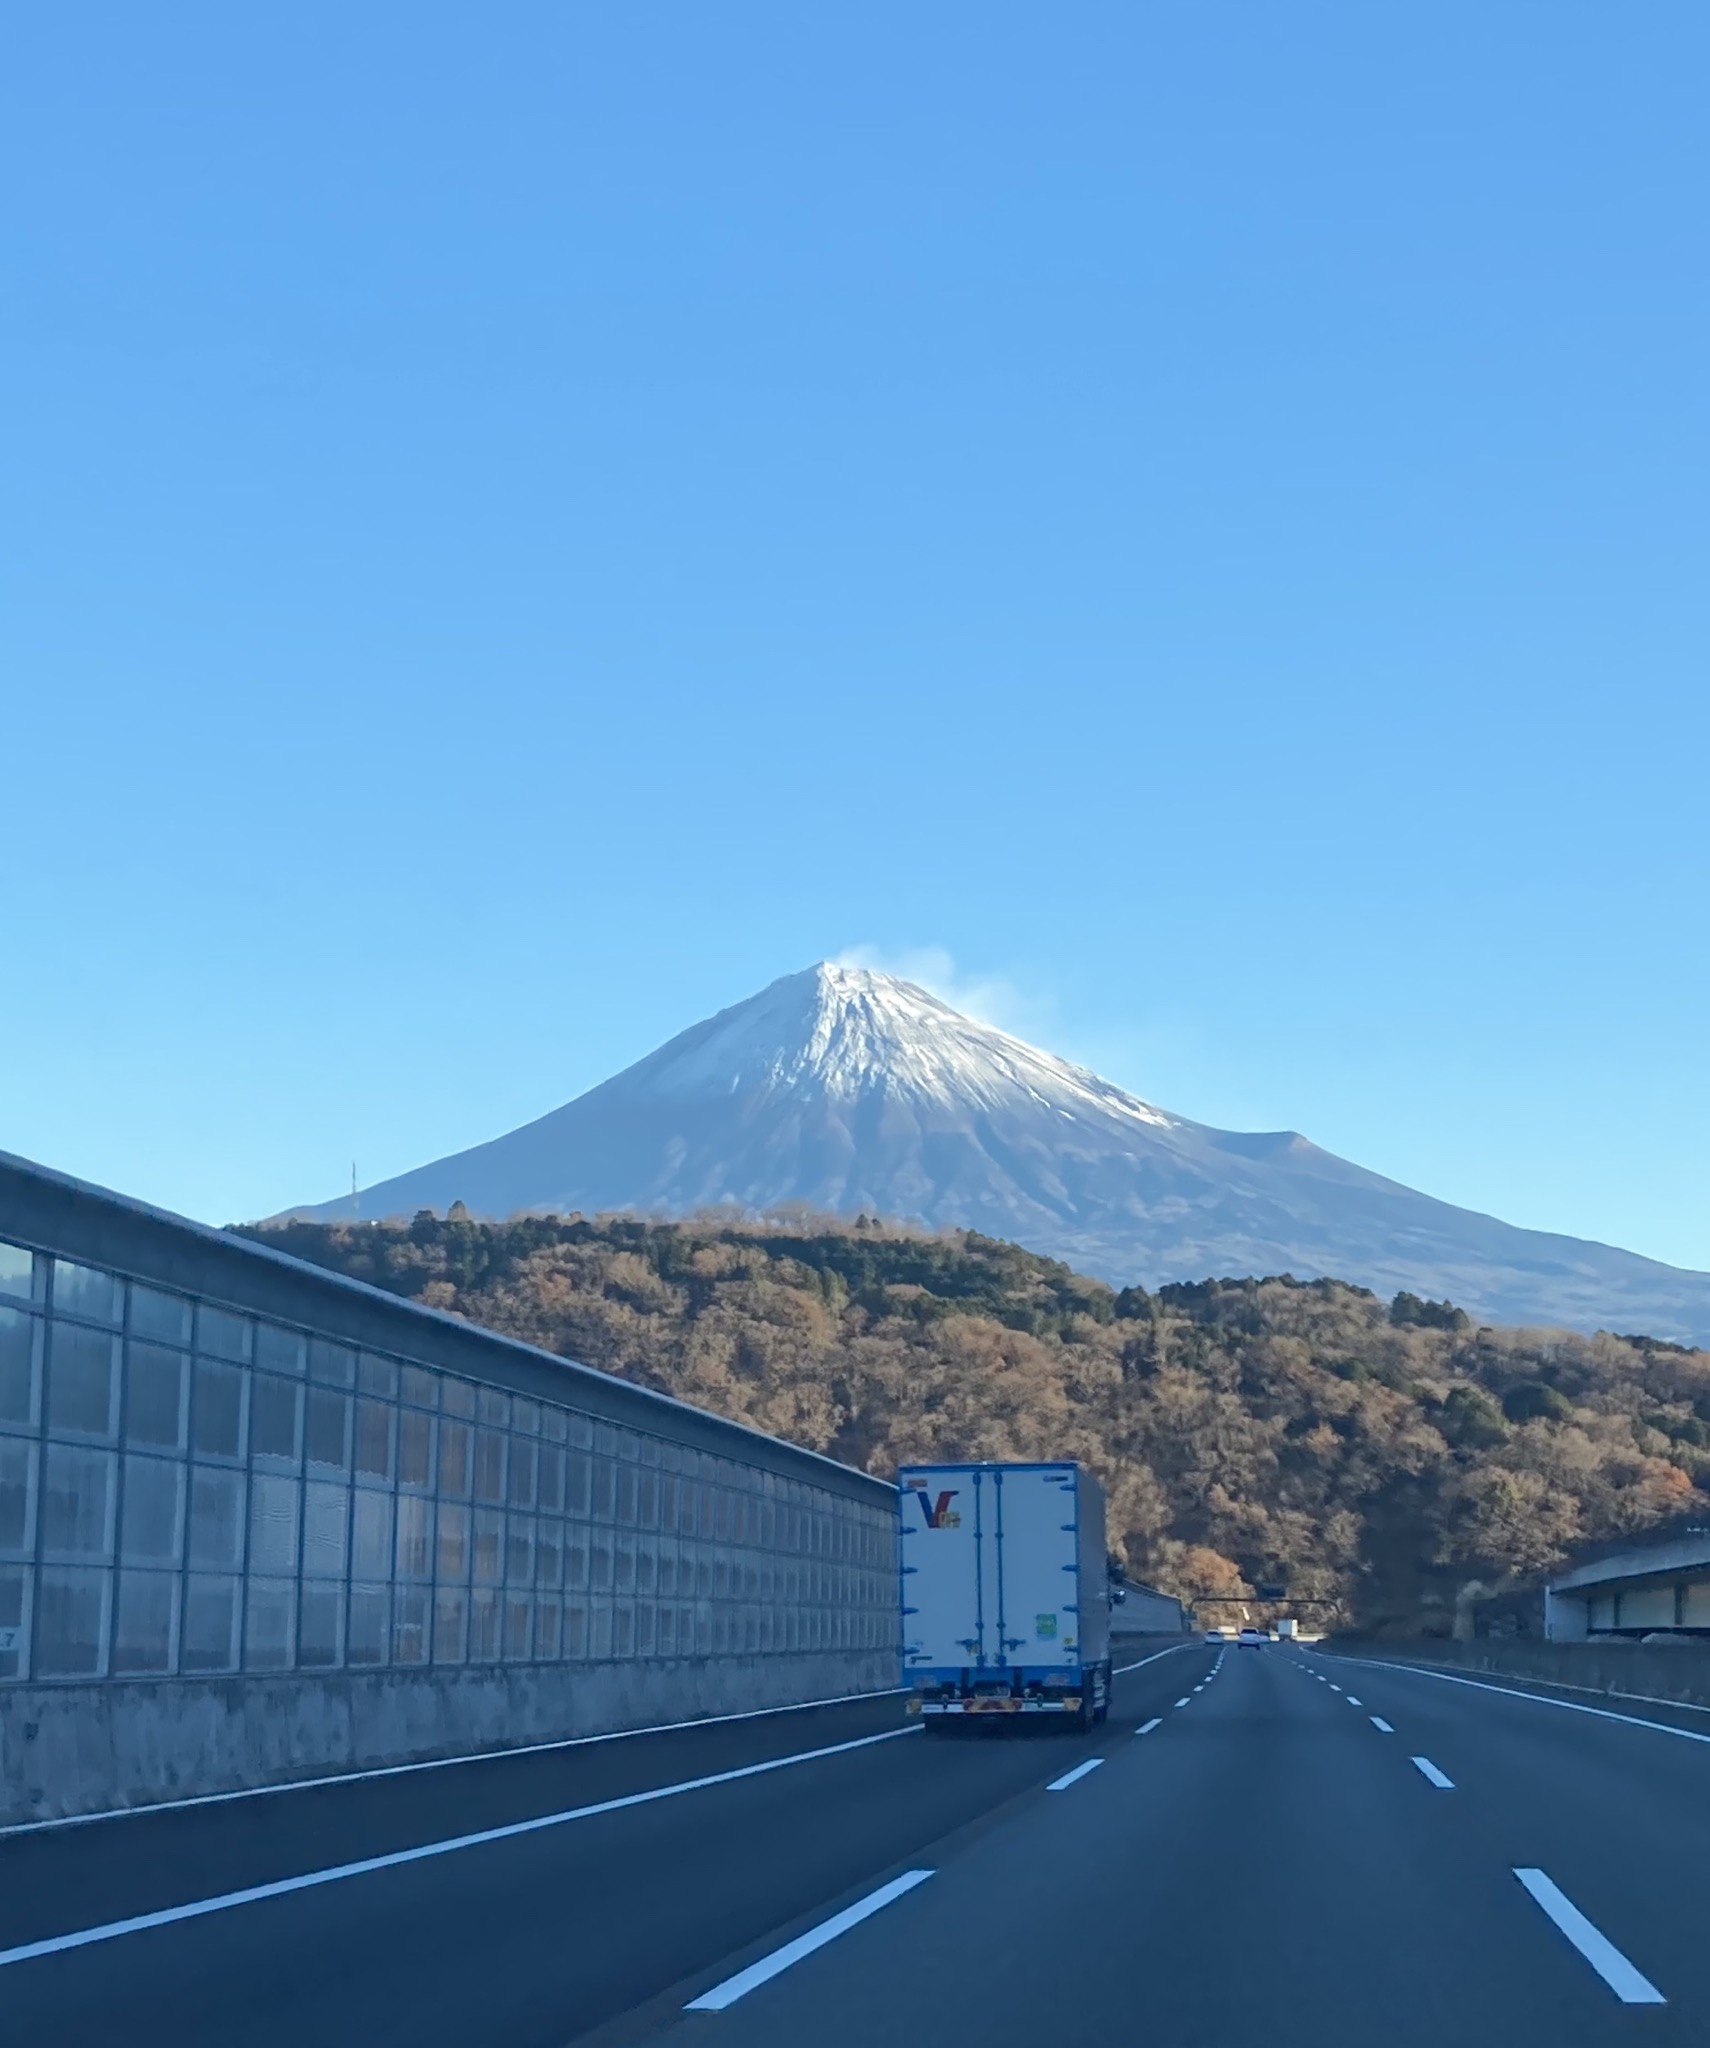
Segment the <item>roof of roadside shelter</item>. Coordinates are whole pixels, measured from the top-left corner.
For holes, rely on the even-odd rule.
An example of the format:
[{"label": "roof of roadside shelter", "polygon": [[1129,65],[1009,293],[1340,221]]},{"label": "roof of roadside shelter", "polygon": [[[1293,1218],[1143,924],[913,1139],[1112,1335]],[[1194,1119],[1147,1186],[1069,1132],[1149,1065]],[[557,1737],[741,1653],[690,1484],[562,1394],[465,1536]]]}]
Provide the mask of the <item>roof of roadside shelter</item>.
[{"label": "roof of roadside shelter", "polygon": [[1605,1588],[1659,1585],[1710,1576],[1710,1528],[1683,1533],[1665,1542],[1609,1554],[1548,1580],[1547,1589],[1551,1594],[1589,1594]]}]

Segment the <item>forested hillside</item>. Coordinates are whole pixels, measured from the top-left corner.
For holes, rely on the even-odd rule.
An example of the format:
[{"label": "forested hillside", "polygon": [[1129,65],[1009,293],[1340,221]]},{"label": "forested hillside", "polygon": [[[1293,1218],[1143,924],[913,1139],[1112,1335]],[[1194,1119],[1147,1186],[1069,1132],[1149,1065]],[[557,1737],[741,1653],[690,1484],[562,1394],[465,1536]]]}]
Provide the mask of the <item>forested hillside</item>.
[{"label": "forested hillside", "polygon": [[1710,1493],[1710,1354],[1645,1339],[1474,1327],[1453,1307],[1321,1281],[1218,1281],[1120,1293],[1016,1247],[972,1234],[917,1236],[869,1223],[773,1229],[726,1224],[534,1218],[487,1226],[454,1212],[401,1225],[281,1223],[249,1232],[258,1240],[885,1474],[913,1458],[1081,1457],[1110,1489],[1112,1538],[1136,1575],[1202,1601],[1275,1579],[1335,1603],[1328,1616],[1367,1625],[1444,1623],[1463,1587],[1552,1566],[1573,1546],[1675,1520]]}]

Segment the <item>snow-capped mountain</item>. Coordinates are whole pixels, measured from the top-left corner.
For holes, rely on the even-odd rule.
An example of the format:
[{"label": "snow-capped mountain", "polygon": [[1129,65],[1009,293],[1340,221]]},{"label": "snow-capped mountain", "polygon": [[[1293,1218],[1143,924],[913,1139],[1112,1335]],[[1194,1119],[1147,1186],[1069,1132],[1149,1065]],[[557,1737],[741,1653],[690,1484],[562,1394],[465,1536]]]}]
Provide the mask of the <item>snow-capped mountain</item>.
[{"label": "snow-capped mountain", "polygon": [[1449,1298],[1486,1319],[1629,1331],[1710,1343],[1710,1278],[1595,1243],[1522,1229],[1427,1197],[1327,1153],[1294,1132],[1228,1133],[1164,1112],[1084,1070],[959,1013],[920,987],[871,969],[821,963],[691,1027],[641,1061],[559,1109],[500,1138],[298,1215],[383,1218],[464,1202],[476,1215],[625,1209],[673,1216],[721,1204],[761,1213],[791,1206],[966,1227],[1013,1240],[1119,1284],[1286,1272]]}]

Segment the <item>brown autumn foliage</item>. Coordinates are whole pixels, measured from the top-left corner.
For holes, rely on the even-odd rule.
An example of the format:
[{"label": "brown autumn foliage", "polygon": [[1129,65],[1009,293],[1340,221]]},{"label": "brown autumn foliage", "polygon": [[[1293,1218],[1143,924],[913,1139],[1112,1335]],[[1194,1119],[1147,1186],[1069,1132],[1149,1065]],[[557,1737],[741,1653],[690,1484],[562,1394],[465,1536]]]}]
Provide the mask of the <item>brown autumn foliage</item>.
[{"label": "brown autumn foliage", "polygon": [[455,1212],[392,1225],[264,1225],[250,1234],[286,1250],[886,1475],[911,1459],[1078,1457],[1100,1472],[1110,1493],[1112,1539],[1135,1575],[1204,1603],[1277,1580],[1327,1620],[1428,1626],[1448,1614],[1461,1587],[1551,1568],[1578,1546],[1675,1521],[1710,1489],[1710,1355],[1640,1338],[1472,1327],[1452,1306],[1400,1296],[1393,1305],[1338,1281],[1230,1280],[1118,1293],[1057,1263],[969,1232],[922,1236],[884,1226],[804,1220],[784,1228],[711,1220],[526,1217],[488,1226]]}]

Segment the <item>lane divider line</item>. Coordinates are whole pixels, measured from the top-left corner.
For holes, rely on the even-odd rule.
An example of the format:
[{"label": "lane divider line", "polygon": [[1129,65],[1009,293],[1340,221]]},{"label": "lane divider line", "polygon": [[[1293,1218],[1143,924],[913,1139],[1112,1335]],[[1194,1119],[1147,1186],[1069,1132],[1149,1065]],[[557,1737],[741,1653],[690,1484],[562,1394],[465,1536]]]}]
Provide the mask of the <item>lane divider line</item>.
[{"label": "lane divider line", "polygon": [[1155,1717],[1135,1730],[1136,1736],[1143,1736],[1149,1734],[1162,1725],[1160,1718]]},{"label": "lane divider line", "polygon": [[1153,1653],[1133,1663],[1118,1667],[1113,1667],[1112,1676],[1124,1675],[1145,1666],[1166,1656],[1177,1653],[1181,1649],[1193,1646],[1191,1642],[1185,1641]]},{"label": "lane divider line", "polygon": [[1381,1717],[1376,1715],[1368,1716],[1375,1729],[1386,1734],[1393,1734],[1395,1731],[1391,1724]]},{"label": "lane divider line", "polygon": [[1065,1790],[1101,1766],[1105,1759],[1101,1757],[1095,1757],[1087,1760],[1048,1784],[1046,1790],[1053,1793]]},{"label": "lane divider line", "polygon": [[1428,1758],[1421,1756],[1414,1756],[1411,1760],[1415,1766],[1428,1781],[1438,1789],[1455,1789],[1453,1782]]},{"label": "lane divider line", "polygon": [[1177,1709],[1184,1708],[1190,1703],[1191,1695],[1180,1699],[1174,1704]]},{"label": "lane divider line", "polygon": [[933,1871],[921,1869],[907,1872],[693,2000],[684,2009],[688,2011],[722,2011],[753,1990],[887,1906],[934,1875]]},{"label": "lane divider line", "polygon": [[0,1951],[0,1968],[111,1940],[142,1931],[508,1839],[854,1751],[921,1732],[917,1726],[893,1730],[637,1792],[554,1813],[322,1869],[52,1937]]},{"label": "lane divider line", "polygon": [[775,1707],[741,1711],[628,1729],[367,1768],[20,1823],[0,1827],[0,1838],[80,1827],[219,1804],[514,1759],[653,1736],[692,1731],[845,1704],[905,1696],[909,1688],[899,1687],[830,1697]]},{"label": "lane divider line", "polygon": [[1341,1687],[1332,1683],[1331,1685],[1331,1689],[1339,1693],[1343,1690]]},{"label": "lane divider line", "polygon": [[1532,1703],[1580,1713],[1677,1737],[1702,1744],[1710,1742],[1710,1734],[1582,1703],[1473,1679],[1423,1666],[1373,1659],[1366,1660],[1383,1668],[1465,1686]]},{"label": "lane divider line", "polygon": [[1359,1699],[1351,1695],[1343,1695],[1348,1703],[1357,1707],[1361,1707],[1362,1703]]},{"label": "lane divider line", "polygon": [[1625,2004],[1667,2004],[1665,1996],[1567,1898],[1541,1869],[1515,1867],[1513,1873],[1537,1904]]}]

